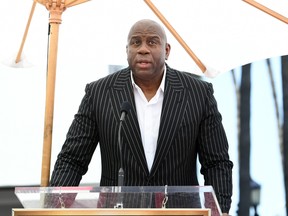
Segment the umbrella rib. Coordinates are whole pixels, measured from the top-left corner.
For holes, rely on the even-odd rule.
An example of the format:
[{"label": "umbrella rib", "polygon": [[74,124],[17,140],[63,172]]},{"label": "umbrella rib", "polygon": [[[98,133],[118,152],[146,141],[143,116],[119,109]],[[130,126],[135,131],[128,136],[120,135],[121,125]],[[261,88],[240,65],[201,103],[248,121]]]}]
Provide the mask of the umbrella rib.
[{"label": "umbrella rib", "polygon": [[253,0],[242,0],[245,2],[268,14],[281,21],[287,24],[288,24],[288,18],[267,7]]},{"label": "umbrella rib", "polygon": [[200,68],[203,73],[206,71],[206,67],[204,65],[200,60],[193,52],[190,48],[182,38],[172,26],[167,20],[156,7],[150,0],[144,0],[144,1],[150,8],[155,14],[169,30],[171,33],[177,40],[182,46],[185,50],[191,57],[195,62],[199,68]]},{"label": "umbrella rib", "polygon": [[27,36],[31,21],[35,10],[36,4],[36,3],[34,0],[32,6],[30,13],[27,24],[26,25],[25,31],[24,33],[20,47],[15,61],[16,65],[19,61],[20,63],[22,53],[24,46]]},{"label": "umbrella rib", "polygon": [[76,5],[87,2],[87,1],[91,1],[89,0],[70,0],[69,2],[67,1],[68,2],[64,5],[67,7],[75,6]]}]

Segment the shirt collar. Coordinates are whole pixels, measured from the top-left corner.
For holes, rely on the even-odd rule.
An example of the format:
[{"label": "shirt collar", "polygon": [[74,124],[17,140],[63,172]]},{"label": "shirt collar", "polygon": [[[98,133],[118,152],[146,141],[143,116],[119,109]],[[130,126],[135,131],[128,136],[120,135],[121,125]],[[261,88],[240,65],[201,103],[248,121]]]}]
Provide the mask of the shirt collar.
[{"label": "shirt collar", "polygon": [[[160,89],[164,92],[165,87],[166,75],[166,65],[164,65],[164,71],[163,75],[159,88]],[[132,84],[133,87],[138,86],[135,82],[133,76],[132,71],[130,71],[131,78]]]}]

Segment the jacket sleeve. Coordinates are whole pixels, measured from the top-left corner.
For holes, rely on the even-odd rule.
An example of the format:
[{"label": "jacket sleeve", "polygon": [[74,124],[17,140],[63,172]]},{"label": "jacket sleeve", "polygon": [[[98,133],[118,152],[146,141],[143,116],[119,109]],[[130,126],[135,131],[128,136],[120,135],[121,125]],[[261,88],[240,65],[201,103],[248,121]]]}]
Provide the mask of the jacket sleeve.
[{"label": "jacket sleeve", "polygon": [[228,213],[231,205],[232,187],[232,171],[233,163],[230,161],[228,151],[228,143],[222,122],[222,118],[219,112],[217,107],[217,103],[213,95],[213,89],[212,84],[208,84],[207,94],[206,96],[204,112],[201,122],[199,134],[198,138],[199,148],[199,160],[201,164],[201,172],[204,176],[205,185],[212,185],[216,194],[219,204],[223,213]]},{"label": "jacket sleeve", "polygon": [[93,107],[91,102],[92,96],[89,84],[87,85],[85,91],[86,92],[79,107],[77,114],[76,114],[67,134],[65,142],[57,158],[52,175],[50,182],[50,186],[75,186],[79,185],[83,175],[87,172],[90,161],[97,145],[99,139],[98,137],[97,126],[95,120],[95,115],[93,111]]}]

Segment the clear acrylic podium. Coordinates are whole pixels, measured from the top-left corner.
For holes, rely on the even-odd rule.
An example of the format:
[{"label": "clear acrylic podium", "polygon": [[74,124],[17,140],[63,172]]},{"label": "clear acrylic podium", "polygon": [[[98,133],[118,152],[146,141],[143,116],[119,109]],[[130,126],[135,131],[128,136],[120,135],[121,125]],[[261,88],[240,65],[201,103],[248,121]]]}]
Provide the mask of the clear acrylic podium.
[{"label": "clear acrylic podium", "polygon": [[24,208],[22,209],[12,209],[13,216],[19,216],[62,215],[178,215],[217,216],[221,216],[221,211],[212,186],[136,186],[108,187],[81,186],[77,187],[15,187],[15,193]]}]

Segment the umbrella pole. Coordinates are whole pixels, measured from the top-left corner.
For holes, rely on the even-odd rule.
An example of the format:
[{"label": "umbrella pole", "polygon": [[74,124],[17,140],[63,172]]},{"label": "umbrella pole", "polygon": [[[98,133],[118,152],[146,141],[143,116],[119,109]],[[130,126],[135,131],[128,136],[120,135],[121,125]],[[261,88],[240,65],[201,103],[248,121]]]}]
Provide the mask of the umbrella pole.
[{"label": "umbrella pole", "polygon": [[56,10],[50,10],[50,33],[49,37],[50,41],[48,59],[48,64],[46,82],[46,96],[45,119],[44,128],[43,147],[42,162],[41,185],[42,187],[46,187],[49,185],[50,171],[51,154],[52,138],[53,124],[54,102],[55,88],[56,72],[57,58],[58,42],[59,24],[61,24],[61,16],[64,9],[63,8],[61,12],[61,10],[54,11]]},{"label": "umbrella pole", "polygon": [[90,0],[33,0],[45,6],[50,13],[50,20],[49,18],[50,26],[49,42],[48,58],[48,62],[46,82],[46,96],[45,119],[44,126],[43,149],[42,157],[41,180],[41,186],[45,187],[49,186],[51,157],[52,141],[53,121],[54,107],[55,83],[56,77],[57,53],[58,49],[58,43],[59,25],[62,21],[61,18],[62,14],[66,8],[83,3]]}]

